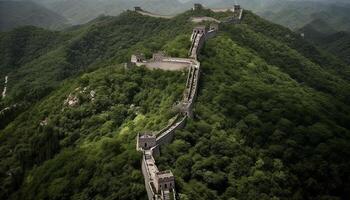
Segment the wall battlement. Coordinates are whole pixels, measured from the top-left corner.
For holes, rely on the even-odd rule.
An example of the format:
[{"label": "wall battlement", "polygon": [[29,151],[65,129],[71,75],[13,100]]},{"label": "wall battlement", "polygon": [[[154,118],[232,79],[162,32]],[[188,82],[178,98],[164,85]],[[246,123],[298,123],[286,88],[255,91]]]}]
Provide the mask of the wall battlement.
[{"label": "wall battlement", "polygon": [[151,60],[145,60],[143,54],[136,54],[131,56],[131,62],[137,66],[145,66],[149,68],[155,63],[161,63],[165,66],[170,63],[177,64],[186,64],[189,74],[186,83],[186,89],[184,93],[183,105],[186,105],[184,115],[183,117],[177,116],[175,120],[168,126],[166,128],[159,132],[156,138],[156,134],[150,133],[142,134],[137,136],[137,150],[143,151],[142,172],[145,178],[145,184],[149,199],[166,199],[170,192],[175,195],[175,178],[171,171],[159,171],[155,163],[154,155],[159,154],[159,148],[163,145],[170,143],[174,137],[175,131],[185,126],[186,120],[188,117],[192,117],[192,108],[197,94],[200,69],[200,63],[197,59],[197,55],[207,37],[207,32],[216,33],[219,29],[214,25],[209,28],[205,26],[199,26],[194,28],[191,38],[192,43],[190,51],[192,57],[188,58],[178,58],[166,57],[163,52],[154,53]]},{"label": "wall battlement", "polygon": [[[183,99],[180,104],[182,107],[182,112],[166,127],[157,133],[148,133],[137,136],[137,150],[142,151],[143,153],[142,164],[142,172],[145,180],[145,184],[149,200],[162,200],[169,199],[169,195],[173,194],[176,200],[175,181],[175,177],[171,171],[159,171],[154,158],[155,155],[159,155],[161,146],[171,143],[174,137],[175,131],[184,127],[187,119],[193,117],[192,109],[197,96],[200,74],[200,63],[198,60],[199,53],[205,41],[215,36],[219,29],[219,23],[209,25],[211,27],[203,26],[198,26],[193,29],[192,34],[190,38],[191,42],[191,46],[189,50],[189,58],[180,58],[168,57],[162,52],[154,53],[152,59],[146,60],[144,54],[136,54],[131,56],[131,64],[135,66],[144,66],[150,69],[179,70],[188,69],[188,74],[186,82],[186,88],[184,92]],[[239,6],[235,5],[231,10],[234,14],[233,17],[222,23],[230,23],[236,20],[241,20],[243,9]],[[203,9],[203,6],[195,3],[194,10]],[[143,11],[135,8],[134,10],[142,13]]]},{"label": "wall battlement", "polygon": [[[200,63],[198,60],[198,55],[206,40],[215,37],[219,29],[219,23],[231,23],[236,24],[241,22],[243,14],[243,8],[236,4],[230,9],[210,9],[214,12],[233,12],[232,16],[222,21],[208,17],[194,17],[191,21],[196,23],[206,21],[216,22],[211,24],[209,28],[206,26],[198,26],[193,29],[191,37],[191,46],[188,54],[190,58],[178,58],[168,57],[162,52],[154,53],[152,59],[146,60],[145,54],[135,54],[131,56],[130,63],[125,64],[125,67],[140,66],[144,66],[149,69],[176,70],[181,70],[188,69],[188,74],[186,82],[186,88],[183,95],[183,99],[180,104],[181,106],[181,113],[177,115],[174,121],[156,134],[148,133],[142,135],[138,134],[136,140],[136,149],[143,152],[142,163],[142,173],[144,177],[147,194],[149,200],[163,200],[170,199],[169,195],[173,193],[173,199],[176,199],[175,182],[175,177],[171,171],[159,171],[154,158],[155,155],[159,155],[161,146],[165,145],[170,143],[174,137],[175,131],[184,127],[187,119],[193,117],[193,111],[192,111],[197,94],[200,75]],[[140,7],[135,7],[135,12],[151,17],[166,18],[171,18],[174,16],[164,16],[155,14],[145,11]],[[202,4],[194,4],[193,11],[205,9]]]},{"label": "wall battlement", "polygon": [[130,62],[132,65],[140,67],[140,66],[144,66],[149,69],[158,69],[174,71],[181,70],[185,69],[190,67],[192,63],[192,59],[167,57],[163,52],[157,52],[159,53],[154,53],[152,59],[146,60],[143,54],[135,54],[131,56],[131,58]]},{"label": "wall battlement", "polygon": [[[233,14],[234,15],[225,20],[221,22],[225,23],[232,23],[236,24],[240,22],[242,18],[243,13],[243,9],[240,5],[236,4],[235,4],[230,8],[214,8],[216,9],[211,8],[207,8],[202,5],[203,4],[196,3],[192,9],[194,11],[196,11],[204,9],[208,9],[212,11],[217,13],[224,12],[232,12]],[[176,16],[161,15],[152,13],[144,10],[141,7],[137,6],[135,8],[134,6],[134,11],[138,13],[143,15],[157,18],[170,19]],[[220,23],[220,22],[220,21],[213,18],[207,17],[195,17],[191,20],[194,22],[213,21]]]},{"label": "wall battlement", "polygon": [[142,149],[147,150],[151,149],[151,148],[156,146],[157,145],[156,142],[156,136],[155,136],[151,133],[146,133],[141,135],[139,134],[138,133],[137,140],[137,149],[140,150]]}]

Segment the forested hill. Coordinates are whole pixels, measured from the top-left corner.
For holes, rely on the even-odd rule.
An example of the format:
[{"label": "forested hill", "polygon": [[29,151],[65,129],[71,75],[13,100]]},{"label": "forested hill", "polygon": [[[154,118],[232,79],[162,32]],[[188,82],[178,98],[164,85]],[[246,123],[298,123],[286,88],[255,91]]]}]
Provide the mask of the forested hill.
[{"label": "forested hill", "polygon": [[41,27],[53,29],[62,29],[68,26],[69,24],[68,20],[56,13],[42,6],[31,1],[16,1],[2,0],[0,3],[0,31],[5,31],[12,30],[13,28],[27,25],[31,25]]},{"label": "forested hill", "polygon": [[[0,199],[147,199],[140,167],[141,156],[135,149],[136,133],[163,128],[178,112],[174,107],[185,87],[186,72],[152,71],[142,68],[125,69],[123,63],[129,60],[131,53],[142,52],[149,58],[152,52],[162,50],[173,56],[185,57],[190,44],[189,38],[194,26],[188,18],[192,16],[206,16],[223,19],[231,13],[214,13],[204,10],[186,12],[172,19],[160,19],[143,16],[133,12],[125,12],[117,17],[101,17],[87,24],[61,32],[53,32],[31,27],[27,27],[0,34],[0,79],[8,75],[8,95],[1,101],[0,160]],[[349,66],[315,47],[288,29],[262,19],[246,10],[241,24],[220,26],[219,34],[207,42],[199,57],[202,67],[198,100],[194,111],[195,117],[187,123],[185,129],[176,133],[175,141],[162,150],[162,156],[156,159],[160,169],[172,169],[176,178],[176,187],[182,199],[263,199],[350,199],[350,124],[350,73]]]},{"label": "forested hill", "polygon": [[332,28],[325,22],[321,20],[318,20],[311,23],[299,30],[299,32],[304,34],[306,40],[308,40],[321,48],[326,50],[341,59],[345,62],[349,64],[350,62],[350,32],[343,32],[345,31],[337,32]]}]

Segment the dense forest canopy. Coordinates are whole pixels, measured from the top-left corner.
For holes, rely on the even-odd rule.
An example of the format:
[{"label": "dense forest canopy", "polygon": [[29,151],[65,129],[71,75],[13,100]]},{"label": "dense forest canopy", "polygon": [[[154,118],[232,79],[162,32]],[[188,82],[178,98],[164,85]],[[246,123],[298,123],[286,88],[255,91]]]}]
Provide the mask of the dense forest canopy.
[{"label": "dense forest canopy", "polygon": [[[193,24],[189,19],[194,16],[208,16],[220,19],[228,17],[230,13],[217,14],[207,10],[185,12],[172,19],[161,19],[148,17],[129,11],[117,17],[102,16],[85,25],[73,27],[64,31],[49,31],[33,27],[25,27],[0,34],[0,78],[9,75],[8,96],[0,101],[0,199],[147,199],[140,167],[141,154],[135,150],[135,137],[140,132],[162,129],[175,115],[174,105],[180,100],[185,86],[186,72],[151,71],[142,67],[129,69],[123,66],[133,52],[142,52],[149,58],[153,52],[162,50],[173,56],[186,56]],[[177,131],[175,141],[161,150],[162,154],[157,160],[161,169],[172,169],[175,175],[177,191],[182,199],[340,199],[350,199],[350,124],[350,67],[339,59],[309,43],[298,34],[262,19],[250,11],[246,11],[241,24],[221,25],[217,36],[206,43],[199,57],[202,67],[198,99],[195,106],[195,117],[188,122],[184,130]]]}]

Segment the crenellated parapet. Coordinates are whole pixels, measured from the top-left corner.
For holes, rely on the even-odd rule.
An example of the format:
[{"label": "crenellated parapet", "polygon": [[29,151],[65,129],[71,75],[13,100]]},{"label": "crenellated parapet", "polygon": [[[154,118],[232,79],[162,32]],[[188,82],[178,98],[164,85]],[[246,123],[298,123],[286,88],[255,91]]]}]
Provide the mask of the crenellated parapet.
[{"label": "crenellated parapet", "polygon": [[[142,171],[145,181],[145,185],[149,200],[166,200],[171,198],[176,199],[175,182],[175,177],[171,171],[159,171],[154,157],[160,155],[160,148],[164,145],[171,143],[174,137],[176,130],[182,129],[185,125],[187,119],[193,117],[193,109],[199,86],[200,70],[200,63],[198,60],[198,55],[206,40],[215,36],[219,30],[219,24],[226,23],[240,23],[243,13],[243,9],[239,5],[235,5],[231,9],[216,9],[211,11],[218,12],[231,12],[234,14],[223,22],[209,17],[198,17],[192,18],[191,22],[199,23],[205,21],[215,22],[208,26],[198,26],[193,29],[190,39],[191,41],[191,46],[188,54],[190,58],[181,58],[169,57],[163,52],[154,53],[151,59],[146,59],[144,54],[135,54],[131,56],[130,63],[126,64],[126,67],[137,66],[144,66],[149,69],[176,70],[182,70],[187,69],[188,71],[185,90],[183,94],[183,98],[179,105],[179,113],[176,117],[170,124],[160,131],[156,133],[150,133],[138,134],[136,148],[143,153],[142,162]],[[164,16],[153,14],[143,10],[139,7],[135,7],[135,11],[141,14],[154,17],[171,18],[170,16]],[[195,4],[193,10],[200,10],[205,8],[200,4]]]},{"label": "crenellated parapet", "polygon": [[156,146],[156,136],[154,134],[150,133],[146,133],[144,134],[138,134],[137,139],[137,150],[148,150]]},{"label": "crenellated parapet", "polygon": [[[192,9],[192,10],[196,11],[204,9],[208,9],[212,11],[217,13],[224,12],[232,12],[233,14],[232,16],[227,19],[223,21],[220,21],[216,19],[209,17],[196,17],[192,18],[192,21],[197,23],[200,22],[207,21],[211,21],[219,23],[233,23],[235,24],[240,23],[241,20],[243,15],[243,8],[238,4],[234,4],[233,7],[229,8],[216,8],[216,9],[204,7],[202,4],[196,3]],[[134,11],[138,13],[143,15],[157,18],[170,19],[174,17],[176,17],[175,16],[155,14],[144,10],[141,7],[137,6],[135,8],[134,6]]]},{"label": "crenellated parapet", "polygon": [[192,33],[191,38],[192,43],[189,52],[189,57],[193,59],[197,60],[197,57],[205,41],[210,38],[215,36],[218,31],[219,27],[220,26],[216,23],[214,23],[209,26],[211,27],[203,26],[198,26],[194,28]]},{"label": "crenellated parapet", "polygon": [[[174,137],[175,131],[184,127],[187,119],[193,117],[192,110],[197,95],[200,73],[200,63],[197,59],[200,50],[207,39],[215,36],[218,30],[218,25],[213,23],[210,27],[202,26],[198,26],[194,28],[191,37],[191,47],[189,53],[189,58],[178,58],[168,57],[162,52],[154,53],[152,59],[146,60],[143,54],[138,54],[132,55],[131,60],[132,63],[137,66],[145,66],[148,68],[152,69],[156,68],[168,70],[181,69],[188,68],[188,76],[186,82],[186,88],[184,92],[183,99],[180,104],[182,105],[181,113],[177,115],[175,119],[166,127],[157,133],[150,133],[138,134],[136,147],[138,151],[143,151],[142,166],[142,172],[145,180],[145,184],[149,200],[163,200],[170,199],[171,195],[175,199],[176,195],[175,186],[175,177],[171,171],[159,171],[155,161],[154,156],[159,155],[161,146],[171,143]],[[167,66],[172,64],[177,65],[178,68],[169,69]]]},{"label": "crenellated parapet", "polygon": [[160,193],[162,189],[163,190],[174,190],[175,188],[175,178],[173,174],[170,170],[166,170],[168,171],[157,172],[155,175],[155,185],[156,191]]},{"label": "crenellated parapet", "polygon": [[178,58],[170,57],[166,56],[164,52],[157,52],[159,53],[154,53],[152,59],[148,59],[148,60],[142,55],[144,54],[135,54],[131,56],[130,64],[136,66],[141,67],[139,66],[144,66],[149,69],[158,69],[174,71],[181,70],[189,68],[191,64],[191,60],[186,58]]},{"label": "crenellated parapet", "polygon": [[241,21],[243,16],[243,12],[244,10],[240,5],[236,4],[235,4],[232,10],[233,14],[232,16],[222,22],[224,23],[228,23],[239,24]]}]

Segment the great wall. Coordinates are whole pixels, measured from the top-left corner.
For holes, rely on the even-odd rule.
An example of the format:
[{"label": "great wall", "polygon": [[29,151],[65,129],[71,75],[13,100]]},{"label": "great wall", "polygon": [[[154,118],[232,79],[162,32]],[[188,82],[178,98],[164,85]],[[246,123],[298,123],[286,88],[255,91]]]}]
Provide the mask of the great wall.
[{"label": "great wall", "polygon": [[[199,23],[203,21],[215,22],[209,26],[198,26],[194,28],[191,37],[191,46],[189,52],[189,58],[181,58],[167,57],[163,52],[154,53],[152,59],[146,60],[144,54],[136,54],[131,56],[131,61],[127,66],[144,66],[150,69],[177,70],[188,70],[188,74],[186,83],[186,87],[181,104],[181,111],[169,125],[160,131],[153,133],[148,133],[138,134],[136,140],[136,149],[143,153],[142,160],[142,173],[144,177],[145,185],[149,200],[159,200],[178,199],[176,194],[175,185],[175,178],[171,170],[161,171],[160,172],[156,164],[155,157],[160,155],[160,148],[165,145],[171,143],[174,137],[176,130],[182,129],[185,125],[187,119],[193,117],[192,109],[198,92],[200,73],[200,63],[198,60],[199,53],[205,41],[215,36],[219,30],[219,23],[238,23],[241,21],[243,10],[239,5],[235,5],[232,9],[211,10],[215,12],[232,12],[232,16],[222,21],[212,18],[204,16],[190,19],[192,22]],[[174,16],[169,16],[157,15],[143,10],[139,7],[135,7],[135,11],[146,16],[171,19]],[[195,4],[193,10],[197,10],[205,8],[200,4]]]}]

